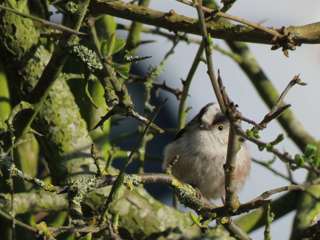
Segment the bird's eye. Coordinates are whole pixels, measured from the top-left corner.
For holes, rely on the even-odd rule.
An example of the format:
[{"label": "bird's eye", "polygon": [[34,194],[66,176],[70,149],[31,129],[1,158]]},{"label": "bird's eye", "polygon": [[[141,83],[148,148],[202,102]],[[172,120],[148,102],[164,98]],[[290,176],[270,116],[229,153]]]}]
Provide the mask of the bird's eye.
[{"label": "bird's eye", "polygon": [[218,127],[218,130],[222,131],[223,129],[223,125],[218,125],[217,129]]}]

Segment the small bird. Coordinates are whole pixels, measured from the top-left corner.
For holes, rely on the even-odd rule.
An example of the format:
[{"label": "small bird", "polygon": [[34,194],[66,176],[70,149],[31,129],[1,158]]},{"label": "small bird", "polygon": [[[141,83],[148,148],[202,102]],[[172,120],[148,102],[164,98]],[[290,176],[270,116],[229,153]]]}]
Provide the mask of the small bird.
[{"label": "small bird", "polygon": [[[167,169],[169,165],[172,165],[172,174],[181,181],[187,183],[200,190],[203,196],[209,199],[224,198],[225,192],[225,176],[223,167],[226,161],[228,143],[229,127],[229,123],[228,119],[221,111],[218,103],[209,103],[187,124],[185,128],[178,132],[174,141],[167,145],[164,152],[164,159],[163,168]],[[250,171],[251,159],[243,143],[236,156],[235,181],[235,191],[239,191],[243,186]]]}]

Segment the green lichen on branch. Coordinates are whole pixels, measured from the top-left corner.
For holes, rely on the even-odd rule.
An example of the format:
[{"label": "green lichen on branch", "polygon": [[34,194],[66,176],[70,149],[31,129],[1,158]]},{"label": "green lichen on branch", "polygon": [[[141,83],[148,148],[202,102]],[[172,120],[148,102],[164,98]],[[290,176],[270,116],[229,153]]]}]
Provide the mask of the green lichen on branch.
[{"label": "green lichen on branch", "polygon": [[[201,228],[193,222],[188,213],[183,213],[159,202],[153,198],[141,187],[135,187],[130,190],[124,184],[121,188],[117,197],[111,204],[110,211],[108,217],[118,214],[118,227],[123,236],[129,237],[132,239],[138,239],[150,237],[152,239],[156,239],[161,236],[172,240],[184,238],[185,239],[193,239],[203,237],[210,237],[210,239],[216,239],[229,240],[233,239],[223,229],[219,228],[209,229],[206,233],[202,233]],[[56,194],[45,192],[21,193],[15,195],[14,204],[16,213],[19,214],[29,212],[49,211],[47,212],[67,210],[68,206],[68,198],[66,194]],[[106,197],[109,195],[111,186],[97,189],[89,193],[83,201],[83,205],[86,206],[87,211],[97,211],[100,207]],[[10,203],[10,196],[6,194],[0,194],[0,209],[5,210]]]},{"label": "green lichen on branch", "polygon": [[[132,4],[125,3],[121,1],[115,1],[93,0],[90,6],[91,10],[95,15],[106,14],[126,19],[140,22],[146,24],[164,28],[170,31],[179,32],[183,32],[201,35],[197,19],[188,17],[175,13],[174,11],[164,12],[159,11],[149,8]],[[257,43],[274,44],[273,36],[263,31],[242,25],[238,25],[225,22],[223,23],[219,21],[211,21],[207,23],[208,33],[217,38],[233,41],[241,41]],[[307,43],[319,43],[320,41],[319,35],[320,31],[320,23],[315,23],[311,25],[297,26],[291,26],[286,29],[286,33],[284,37],[294,41],[296,44]],[[308,29],[304,32],[302,29]]]},{"label": "green lichen on branch", "polygon": [[[87,184],[94,176],[97,170],[93,160],[90,155],[90,148],[92,141],[88,133],[86,124],[81,117],[73,96],[63,78],[57,75],[58,79],[53,84],[50,90],[46,89],[48,92],[45,100],[42,105],[38,110],[33,127],[41,134],[38,138],[45,150],[46,155],[51,174],[55,183],[72,185],[75,192],[71,207],[77,212],[81,213],[80,202],[88,189]],[[7,56],[5,64],[8,69],[11,69],[9,77],[13,83],[17,79],[22,79],[23,84],[33,88],[47,67],[51,54],[46,48],[39,44],[39,35],[32,21],[7,13],[1,17],[0,32],[7,32],[0,37],[2,41],[1,50],[3,55]],[[17,72],[12,68],[18,64],[22,70]],[[16,30],[26,33],[24,35],[15,35]],[[15,36],[15,41],[13,42],[10,36]],[[36,54],[28,54],[31,52],[36,52]],[[25,42],[26,35],[29,39]],[[25,93],[18,92],[23,96]],[[15,49],[14,54],[11,49]]]}]

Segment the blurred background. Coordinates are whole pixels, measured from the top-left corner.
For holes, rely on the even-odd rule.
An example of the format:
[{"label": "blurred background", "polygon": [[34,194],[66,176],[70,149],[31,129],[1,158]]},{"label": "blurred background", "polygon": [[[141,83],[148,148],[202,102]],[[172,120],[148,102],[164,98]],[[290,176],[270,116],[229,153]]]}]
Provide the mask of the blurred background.
[{"label": "blurred background", "polygon": [[[292,109],[308,131],[316,137],[320,137],[318,124],[320,120],[320,110],[316,104],[320,99],[318,91],[320,86],[319,77],[320,50],[318,45],[304,45],[289,53],[289,58],[285,57],[281,50],[271,51],[269,45],[250,44],[250,48],[265,72],[279,91],[283,90],[294,75],[299,74],[302,80],[309,85],[302,87],[294,87],[286,98],[286,102],[292,104]],[[238,0],[228,13],[268,26],[278,27],[293,25],[301,25],[319,21],[320,2],[313,0],[306,1],[292,0],[288,1],[246,0]],[[213,58],[215,70],[220,69],[222,78],[230,97],[239,105],[239,110],[246,116],[257,121],[261,120],[268,110],[245,75],[234,61],[214,50]],[[168,86],[181,89],[181,80],[185,79],[192,63],[198,47],[196,44],[179,43],[174,53],[166,62],[163,72],[157,80],[160,84],[165,81]],[[151,68],[158,65],[172,46],[172,42],[165,38],[143,33],[141,41],[156,40],[156,42],[142,45],[136,55],[141,56],[152,56],[152,58],[136,64],[134,69],[135,73],[142,76],[146,75]],[[189,121],[206,103],[216,101],[211,84],[206,73],[206,65],[201,63],[197,71],[191,86],[190,95],[187,102],[190,109],[188,116]],[[240,196],[242,202],[249,200],[267,190],[288,184],[288,183],[257,164],[253,164],[250,177]],[[178,101],[174,95],[161,91],[153,94],[153,101],[158,104],[168,99],[157,120],[160,126],[167,128],[177,127],[178,107]],[[161,172],[161,159],[164,146],[173,139],[174,134],[166,134],[151,141],[146,150],[151,154],[146,161],[146,171]],[[172,0],[153,0],[150,7],[162,11],[168,11],[173,8],[177,13],[197,18],[196,10]],[[275,239],[284,239],[289,238],[294,212],[279,220],[271,227],[272,235]],[[274,120],[262,134],[263,139],[267,141],[274,139],[282,130],[278,123]],[[170,190],[163,186],[157,186],[149,189],[158,199],[171,203]],[[248,144],[252,156],[256,159],[265,161],[273,159],[272,155],[259,151],[256,146]],[[135,122],[126,121],[120,122],[113,132],[113,136],[117,136],[121,133],[136,126]],[[142,109],[142,88],[134,86],[130,89],[135,98],[136,107]],[[282,150],[287,151],[294,155],[298,150],[291,141],[287,139],[278,147]],[[299,182],[304,180],[306,173],[302,170],[296,170],[294,174],[294,179]],[[285,165],[277,159],[273,167],[283,173],[287,173]],[[136,138],[129,138],[120,145],[130,148],[136,143]],[[263,228],[251,234],[253,239],[263,239]],[[215,40],[216,44],[223,48],[227,48],[223,41]],[[119,36],[126,38],[127,31],[119,31]],[[119,20],[122,24],[130,24],[129,21]],[[116,164],[122,164],[119,160]]]}]

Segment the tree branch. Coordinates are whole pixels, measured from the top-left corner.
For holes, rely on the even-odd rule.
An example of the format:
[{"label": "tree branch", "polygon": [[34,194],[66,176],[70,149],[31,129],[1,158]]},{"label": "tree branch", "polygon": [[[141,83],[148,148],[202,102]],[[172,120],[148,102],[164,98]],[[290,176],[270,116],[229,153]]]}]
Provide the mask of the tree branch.
[{"label": "tree branch", "polygon": [[[198,20],[196,19],[177,14],[174,11],[166,12],[157,11],[152,9],[131,4],[125,3],[121,1],[112,1],[94,0],[91,4],[91,11],[94,15],[107,14],[125,19],[137,21],[142,23],[159,27],[165,28],[171,31],[180,32],[193,33],[191,34],[201,35],[201,31],[198,27]],[[241,25],[233,25],[235,24],[216,22],[211,21],[207,23],[208,33],[217,38],[234,41],[243,41],[248,42],[269,44],[273,45],[274,43],[272,35],[263,31],[254,29],[254,28]],[[320,43],[320,22],[301,26],[292,26],[288,27],[283,30],[286,36],[290,36],[296,44],[308,43],[313,44]]]}]

